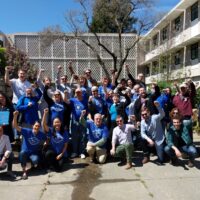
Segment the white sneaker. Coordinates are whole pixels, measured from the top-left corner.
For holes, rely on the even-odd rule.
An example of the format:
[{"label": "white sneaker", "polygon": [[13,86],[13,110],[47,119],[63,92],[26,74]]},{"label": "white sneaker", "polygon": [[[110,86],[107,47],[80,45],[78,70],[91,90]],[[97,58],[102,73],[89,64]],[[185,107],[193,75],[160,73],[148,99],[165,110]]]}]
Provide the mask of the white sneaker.
[{"label": "white sneaker", "polygon": [[80,155],[81,159],[85,159],[87,157],[83,154]]}]

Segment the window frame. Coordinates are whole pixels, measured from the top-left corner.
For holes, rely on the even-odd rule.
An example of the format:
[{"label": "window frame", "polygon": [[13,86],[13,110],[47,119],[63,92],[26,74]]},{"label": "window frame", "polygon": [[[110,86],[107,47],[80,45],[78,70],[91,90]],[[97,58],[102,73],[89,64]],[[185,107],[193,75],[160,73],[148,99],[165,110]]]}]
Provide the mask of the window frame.
[{"label": "window frame", "polygon": [[199,7],[198,2],[198,1],[192,5],[191,8],[191,22],[197,19],[198,19],[199,15],[199,10],[198,5]]},{"label": "window frame", "polygon": [[178,16],[174,21],[174,30],[177,32],[179,32],[181,28],[181,16]]},{"label": "window frame", "polygon": [[167,40],[168,36],[168,27],[166,27],[162,29],[162,41],[163,41]]},{"label": "window frame", "polygon": [[174,56],[174,64],[176,65],[180,65],[181,63],[181,50],[180,50],[176,52]]},{"label": "window frame", "polygon": [[199,55],[199,43],[198,42],[193,44],[190,46],[190,59],[193,60],[198,59]]}]

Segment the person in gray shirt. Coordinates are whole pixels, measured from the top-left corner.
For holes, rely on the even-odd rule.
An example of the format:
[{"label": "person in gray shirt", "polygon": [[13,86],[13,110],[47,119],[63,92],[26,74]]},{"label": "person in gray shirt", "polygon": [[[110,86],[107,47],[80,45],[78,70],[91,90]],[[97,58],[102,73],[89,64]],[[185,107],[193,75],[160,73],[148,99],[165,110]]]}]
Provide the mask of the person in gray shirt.
[{"label": "person in gray shirt", "polygon": [[157,101],[154,101],[154,104],[157,108],[159,112],[160,113],[156,114],[150,115],[150,111],[145,107],[144,106],[141,110],[141,115],[142,119],[141,124],[141,130],[142,144],[143,148],[144,158],[142,161],[143,164],[147,163],[150,159],[150,152],[152,147],[155,147],[158,158],[158,163],[161,164],[163,163],[164,157],[164,147],[165,135],[164,131],[162,127],[161,120],[165,115],[164,111],[162,109]]}]

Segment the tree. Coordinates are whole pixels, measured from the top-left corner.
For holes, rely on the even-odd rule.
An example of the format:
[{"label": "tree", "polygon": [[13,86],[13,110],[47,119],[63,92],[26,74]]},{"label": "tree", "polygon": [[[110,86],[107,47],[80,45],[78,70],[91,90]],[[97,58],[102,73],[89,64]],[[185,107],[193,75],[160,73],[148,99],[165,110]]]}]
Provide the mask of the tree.
[{"label": "tree", "polygon": [[5,41],[5,46],[4,48],[0,48],[0,75],[3,76],[5,72],[5,67],[9,65],[9,66],[13,66],[13,70],[11,74],[10,73],[11,77],[17,77],[17,73],[19,68],[25,70],[27,74],[27,78],[31,81],[33,81],[35,80],[37,71],[33,64],[31,64],[28,57],[25,53],[13,46],[9,40],[4,33],[0,31],[0,35],[1,35],[4,37]]},{"label": "tree", "polygon": [[91,25],[91,30],[92,32],[103,33],[117,33],[118,31],[118,27],[115,22],[116,17],[118,21],[123,24],[122,31],[122,33],[129,33],[134,32],[134,34],[137,30],[133,29],[133,24],[135,24],[137,19],[133,16],[129,15],[130,16],[126,16],[131,10],[132,9],[130,0],[117,0],[113,1],[107,0],[96,0],[93,7],[93,13]]},{"label": "tree", "polygon": [[[148,14],[152,12],[143,12],[148,8],[149,10],[152,4],[152,0],[112,0],[102,1],[107,5],[103,7],[99,11],[99,17],[96,11],[101,1],[96,0],[96,4],[92,4],[92,0],[77,0],[81,7],[83,11],[77,13],[73,11],[69,12],[66,16],[67,25],[70,26],[73,36],[68,37],[64,40],[77,39],[83,42],[86,46],[90,48],[96,56],[98,61],[105,73],[107,77],[110,77],[110,73],[107,69],[106,66],[97,49],[100,47],[112,57],[114,69],[117,72],[116,79],[118,79],[125,63],[129,55],[131,50],[136,47],[137,44],[141,38],[141,34],[146,32],[152,27],[153,23],[152,18]],[[111,47],[102,42],[98,33],[104,30],[103,26],[100,30],[99,26],[101,26],[99,20],[105,13],[105,17],[104,21],[108,19],[109,24],[114,24],[104,29],[116,32],[118,36],[118,52],[114,52]],[[59,37],[63,39],[63,31],[57,27],[55,32],[55,27],[50,27],[39,33],[45,41],[45,36],[50,38],[46,40],[52,42],[55,40],[54,36],[54,32],[57,40]],[[130,43],[126,48],[124,54],[123,43],[123,32],[133,31],[137,33],[137,36]],[[97,46],[91,44],[86,40],[81,35],[86,32],[91,32],[95,37],[97,42]],[[94,15],[92,19],[90,14],[92,10],[94,7],[93,13]],[[111,5],[113,6],[106,6]]]}]

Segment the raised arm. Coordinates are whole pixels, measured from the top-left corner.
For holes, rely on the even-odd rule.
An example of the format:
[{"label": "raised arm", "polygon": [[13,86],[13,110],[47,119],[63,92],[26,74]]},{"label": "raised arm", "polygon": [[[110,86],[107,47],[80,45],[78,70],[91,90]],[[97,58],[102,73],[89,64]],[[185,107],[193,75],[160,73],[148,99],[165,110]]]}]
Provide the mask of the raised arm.
[{"label": "raised arm", "polygon": [[11,70],[11,66],[6,66],[5,70],[5,74],[4,78],[5,82],[6,85],[11,86],[11,82],[9,78],[9,73]]},{"label": "raised arm", "polygon": [[49,112],[48,108],[44,109],[44,112],[41,124],[42,124],[42,127],[45,133],[49,132],[49,128],[46,122],[47,122],[47,116]]},{"label": "raised arm", "polygon": [[19,132],[21,132],[21,128],[22,127],[18,126],[17,119],[19,112],[17,111],[16,110],[13,114],[13,127]]}]

